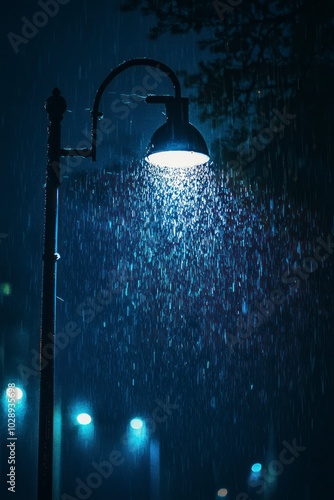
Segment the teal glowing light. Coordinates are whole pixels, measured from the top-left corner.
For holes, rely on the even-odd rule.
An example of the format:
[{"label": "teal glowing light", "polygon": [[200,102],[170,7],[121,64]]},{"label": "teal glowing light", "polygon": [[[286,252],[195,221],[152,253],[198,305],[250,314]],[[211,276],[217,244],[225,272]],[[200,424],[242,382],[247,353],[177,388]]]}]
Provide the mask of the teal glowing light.
[{"label": "teal glowing light", "polygon": [[22,399],[23,395],[23,391],[18,387],[16,387],[12,389],[8,388],[6,392],[7,397],[12,398],[13,396],[13,389],[15,392],[15,398],[16,402]]},{"label": "teal glowing light", "polygon": [[77,421],[82,425],[87,425],[91,423],[92,421],[92,419],[90,415],[86,413],[82,413],[77,416]]},{"label": "teal glowing light", "polygon": [[131,428],[135,430],[139,430],[142,429],[143,425],[143,421],[142,420],[138,418],[135,418],[131,420],[130,424]]},{"label": "teal glowing light", "polygon": [[16,416],[18,420],[23,423],[27,410],[27,395],[26,391],[18,386],[16,386],[14,382],[9,382],[7,388],[3,390],[2,395],[1,393],[0,403],[3,409],[8,415],[12,415],[12,418]]},{"label": "teal glowing light", "polygon": [[0,286],[0,294],[7,296],[11,295],[12,291],[12,287],[11,284],[7,283],[1,283]]},{"label": "teal glowing light", "polygon": [[256,464],[253,464],[251,468],[252,472],[257,473],[259,473],[261,471],[262,467],[263,466],[259,463],[254,463]]},{"label": "teal glowing light", "polygon": [[146,421],[138,417],[134,417],[136,418],[131,419],[128,426],[127,431],[127,443],[129,451],[136,453],[142,453],[146,446],[148,442],[148,430],[146,426]]}]

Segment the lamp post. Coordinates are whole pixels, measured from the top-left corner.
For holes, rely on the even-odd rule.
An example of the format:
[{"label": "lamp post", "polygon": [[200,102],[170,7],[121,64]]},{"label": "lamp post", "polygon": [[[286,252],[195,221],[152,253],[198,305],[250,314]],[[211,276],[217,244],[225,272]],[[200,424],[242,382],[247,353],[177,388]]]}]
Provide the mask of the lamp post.
[{"label": "lamp post", "polygon": [[106,88],[113,79],[127,68],[141,65],[154,67],[167,74],[173,84],[175,96],[147,96],[146,103],[164,103],[166,107],[166,123],[155,132],[148,146],[145,159],[154,165],[171,166],[193,166],[205,163],[209,160],[208,149],[202,136],[188,121],[188,99],[181,97],[180,83],[176,75],[168,66],[155,60],[146,58],[138,58],[124,62],[112,71],[101,84],[96,94],[91,114],[92,123],[91,134],[91,147],[79,149],[61,149],[61,122],[67,106],[64,98],[60,95],[60,91],[56,88],[46,102],[45,106],[49,120],[47,142],[47,162],[46,177],[44,243],[42,292],[42,311],[40,341],[40,398],[39,421],[38,488],[38,500],[52,500],[53,461],[53,424],[54,402],[54,356],[47,355],[48,363],[43,358],[46,346],[54,348],[56,299],[56,263],[59,257],[57,250],[58,212],[58,189],[60,185],[60,157],[89,157],[96,162],[96,142],[98,121],[103,115],[99,110],[101,98]]}]

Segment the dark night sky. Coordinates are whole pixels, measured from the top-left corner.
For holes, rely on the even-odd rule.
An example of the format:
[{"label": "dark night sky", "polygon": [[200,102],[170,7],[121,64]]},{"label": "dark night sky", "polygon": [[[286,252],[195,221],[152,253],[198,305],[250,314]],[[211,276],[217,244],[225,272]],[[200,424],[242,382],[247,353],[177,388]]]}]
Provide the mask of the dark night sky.
[{"label": "dark night sky", "polygon": [[[333,284],[334,250],[328,248],[328,258],[304,263],[303,259],[314,256],[316,246],[323,257],[328,235],[334,243],[333,210],[332,81],[330,67],[320,74],[313,93],[301,92],[298,99],[289,99],[289,112],[297,117],[257,156],[250,169],[254,176],[272,166],[272,175],[260,177],[260,182],[231,182],[227,170],[216,162],[190,173],[156,172],[140,161],[151,134],[164,122],[163,107],[138,103],[124,120],[111,104],[143,83],[145,68],[127,70],[106,92],[101,107],[117,128],[98,148],[98,162],[82,161],[65,176],[60,191],[57,332],[64,332],[69,322],[75,322],[80,331],[56,359],[56,390],[57,454],[55,460],[57,499],[75,498],[76,477],[85,480],[95,462],[105,461],[113,449],[120,450],[126,461],[89,496],[93,500],[217,500],[220,487],[229,489],[228,500],[281,499],[305,500],[330,498],[332,489],[333,447],[331,398],[333,393]],[[24,398],[17,408],[17,500],[34,500],[37,492],[38,378],[32,375],[24,384],[19,366],[33,368],[34,353],[38,352],[42,269],[43,219],[47,120],[43,102],[58,85],[69,106],[62,123],[63,147],[75,147],[90,127],[89,113],[97,88],[112,68],[132,57],[148,57],[160,60],[176,71],[197,71],[200,60],[207,60],[209,52],[198,50],[196,34],[164,35],[154,41],[148,39],[148,30],[156,21],[138,11],[120,12],[119,2],[69,0],[16,54],[7,37],[9,31],[20,35],[25,17],[30,20],[40,9],[37,2],[15,0],[2,8],[0,42],[2,66],[1,91],[0,276],[0,351],[2,422],[6,422],[4,390],[11,381],[24,388]],[[132,416],[152,417],[158,401],[176,405],[165,421],[158,423],[141,455],[120,441]],[[283,305],[276,305],[260,326],[230,352],[228,340],[258,304],[280,288]],[[266,471],[280,457],[284,444],[294,442],[306,448],[275,477],[266,475],[264,492],[259,494],[260,484],[249,483],[251,464],[261,462]],[[210,122],[200,123],[201,105],[195,102],[190,107],[190,121],[199,128],[209,147],[239,121],[229,115],[224,126],[212,130]],[[5,478],[8,471],[5,426],[1,426],[0,498],[10,498]],[[160,497],[154,492],[147,452],[160,444]],[[93,415],[93,431],[85,433],[74,424],[76,412],[86,410]],[[103,290],[112,288],[112,298],[106,306],[95,305]],[[153,92],[171,95],[173,87],[164,78]],[[292,273],[294,262],[311,266],[309,273]],[[282,112],[286,96],[275,107]]]}]

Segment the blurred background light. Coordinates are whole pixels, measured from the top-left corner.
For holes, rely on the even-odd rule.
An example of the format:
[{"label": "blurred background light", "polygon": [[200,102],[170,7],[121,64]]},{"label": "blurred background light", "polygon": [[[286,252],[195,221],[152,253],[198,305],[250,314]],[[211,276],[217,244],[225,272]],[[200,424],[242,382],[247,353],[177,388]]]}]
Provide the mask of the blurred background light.
[{"label": "blurred background light", "polygon": [[139,430],[143,428],[143,422],[142,420],[138,418],[135,418],[131,420],[130,423],[131,428],[135,430]]},{"label": "blurred background light", "polygon": [[91,423],[92,421],[92,419],[90,415],[86,413],[80,413],[77,417],[77,421],[82,425],[87,425]]},{"label": "blurred background light", "polygon": [[11,284],[7,283],[1,283],[0,286],[0,295],[7,296],[11,295],[12,291],[12,287]]},{"label": "blurred background light", "polygon": [[[23,392],[19,387],[15,387],[15,400],[17,401],[21,400],[23,396]],[[6,391],[7,398],[12,396],[12,391],[9,387]]]},{"label": "blurred background light", "polygon": [[229,491],[225,488],[222,488],[218,490],[217,494],[218,498],[225,498],[227,496],[228,492]]},{"label": "blurred background light", "polygon": [[[26,415],[28,407],[27,402],[27,394],[25,390],[16,385],[16,381],[12,382],[11,379],[9,383],[15,383],[15,387],[12,388],[7,386],[7,388],[2,392],[1,396],[2,410],[8,413],[8,408],[15,409],[15,414],[22,423]],[[16,400],[13,403],[13,398]],[[17,433],[19,429],[17,426]],[[9,407],[9,403],[12,405]]]},{"label": "blurred background light", "polygon": [[127,443],[131,451],[135,452],[144,451],[148,442],[148,437],[149,435],[146,423],[142,418],[136,417],[131,419],[128,426],[127,435]]},{"label": "blurred background light", "polygon": [[262,467],[263,466],[259,463],[254,463],[256,464],[253,464],[251,468],[252,472],[257,473],[259,473],[261,471]]}]

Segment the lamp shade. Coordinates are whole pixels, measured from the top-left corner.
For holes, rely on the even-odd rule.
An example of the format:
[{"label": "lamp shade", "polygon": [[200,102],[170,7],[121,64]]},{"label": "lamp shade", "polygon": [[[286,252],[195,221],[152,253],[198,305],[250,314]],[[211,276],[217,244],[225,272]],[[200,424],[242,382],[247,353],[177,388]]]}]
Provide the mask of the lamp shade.
[{"label": "lamp shade", "polygon": [[159,166],[176,167],[189,167],[203,164],[209,160],[209,153],[205,142],[201,134],[194,126],[189,123],[185,123],[180,127],[173,127],[173,124],[167,122],[163,125],[154,133],[148,146],[145,158],[149,163]]},{"label": "lamp shade", "polygon": [[166,123],[159,128],[153,135],[148,146],[145,157],[146,161],[154,165],[170,167],[190,167],[206,163],[209,159],[209,154],[205,141],[200,133],[194,126],[189,123],[188,116],[188,98],[175,98],[168,96],[151,96],[146,99],[147,102],[164,102],[166,105]]}]

